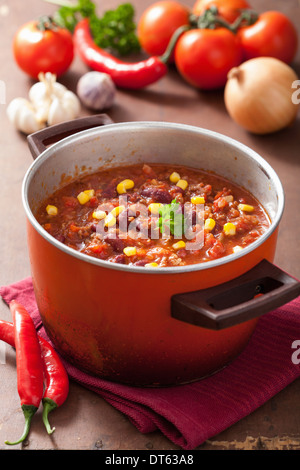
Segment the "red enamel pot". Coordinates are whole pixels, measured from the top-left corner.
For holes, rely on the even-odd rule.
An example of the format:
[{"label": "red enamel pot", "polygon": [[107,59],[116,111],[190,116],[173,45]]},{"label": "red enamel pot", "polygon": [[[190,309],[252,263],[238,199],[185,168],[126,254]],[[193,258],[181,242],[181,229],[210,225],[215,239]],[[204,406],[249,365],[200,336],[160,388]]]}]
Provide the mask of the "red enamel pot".
[{"label": "red enamel pot", "polygon": [[[28,231],[28,246],[35,294],[43,323],[50,338],[59,352],[80,369],[109,380],[136,385],[154,386],[184,383],[200,379],[221,369],[233,360],[245,347],[255,328],[259,316],[299,295],[300,287],[298,282],[273,265],[278,229],[284,206],[284,196],[280,180],[268,163],[251,149],[227,137],[204,129],[172,123],[150,122],[112,123],[106,115],[98,115],[47,128],[28,137],[29,147],[35,159],[24,178],[22,193]],[[120,265],[96,259],[71,249],[50,236],[38,223],[34,215],[39,204],[64,182],[101,168],[143,162],[178,163],[215,172],[244,187],[257,197],[268,213],[272,223],[266,233],[241,252],[216,260],[195,265],[153,269],[144,267]]]}]

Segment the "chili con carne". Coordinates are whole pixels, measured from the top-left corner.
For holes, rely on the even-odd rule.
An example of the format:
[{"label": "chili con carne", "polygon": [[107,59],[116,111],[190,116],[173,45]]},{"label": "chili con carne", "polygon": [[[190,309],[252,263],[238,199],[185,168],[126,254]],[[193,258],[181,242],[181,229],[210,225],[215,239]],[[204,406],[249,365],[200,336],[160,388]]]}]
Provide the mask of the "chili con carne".
[{"label": "chili con carne", "polygon": [[[37,220],[48,233],[64,244],[84,254],[115,263],[138,266],[165,267],[186,265],[205,262],[229,255],[248,246],[264,233],[269,226],[270,222],[265,210],[249,192],[219,176],[203,171],[180,166],[156,164],[140,164],[108,169],[83,176],[59,189],[41,205],[36,213]],[[199,234],[201,238],[201,243],[193,244]],[[190,223],[189,231],[185,230]]]}]

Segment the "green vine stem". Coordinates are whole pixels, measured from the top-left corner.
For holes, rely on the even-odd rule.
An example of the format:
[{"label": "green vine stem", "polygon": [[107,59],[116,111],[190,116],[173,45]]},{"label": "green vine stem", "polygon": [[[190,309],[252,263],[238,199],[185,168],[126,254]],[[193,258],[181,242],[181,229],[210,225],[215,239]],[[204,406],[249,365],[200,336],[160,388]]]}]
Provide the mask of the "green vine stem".
[{"label": "green vine stem", "polygon": [[253,10],[247,9],[241,10],[240,14],[234,22],[230,24],[223,18],[218,15],[218,10],[216,6],[212,6],[199,16],[191,14],[189,19],[191,26],[196,28],[203,29],[214,29],[219,26],[225,27],[231,31],[231,32],[236,33],[239,27],[244,26],[248,26],[253,24],[257,21],[258,17],[258,13]]},{"label": "green vine stem", "polygon": [[248,26],[254,24],[258,18],[258,14],[253,10],[241,10],[241,13],[234,22],[230,24],[226,20],[219,16],[217,7],[213,6],[208,9],[200,16],[192,14],[189,17],[189,23],[178,28],[173,34],[165,51],[160,58],[164,63],[168,63],[172,55],[178,40],[183,33],[192,29],[214,29],[219,26],[225,27],[234,34],[236,34],[240,26]]},{"label": "green vine stem", "polygon": [[188,25],[184,25],[178,28],[173,34],[165,51],[163,55],[161,57],[160,55],[160,60],[165,63],[168,63],[171,57],[178,40],[183,33],[193,28],[192,27],[189,23]]}]

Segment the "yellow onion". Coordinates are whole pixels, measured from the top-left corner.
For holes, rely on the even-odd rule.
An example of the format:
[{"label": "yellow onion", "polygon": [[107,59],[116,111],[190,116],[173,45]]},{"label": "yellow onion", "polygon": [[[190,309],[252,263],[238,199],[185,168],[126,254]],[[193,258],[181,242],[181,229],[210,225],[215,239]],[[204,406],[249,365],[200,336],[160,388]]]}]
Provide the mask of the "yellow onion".
[{"label": "yellow onion", "polygon": [[232,68],[228,74],[228,79],[224,91],[225,106],[232,119],[242,127],[251,132],[257,134],[266,134],[278,131],[292,124],[296,117],[299,105],[293,98],[294,89],[293,84],[298,78],[294,70],[289,66],[283,62],[277,59],[269,57],[260,57],[246,61],[239,66]]}]

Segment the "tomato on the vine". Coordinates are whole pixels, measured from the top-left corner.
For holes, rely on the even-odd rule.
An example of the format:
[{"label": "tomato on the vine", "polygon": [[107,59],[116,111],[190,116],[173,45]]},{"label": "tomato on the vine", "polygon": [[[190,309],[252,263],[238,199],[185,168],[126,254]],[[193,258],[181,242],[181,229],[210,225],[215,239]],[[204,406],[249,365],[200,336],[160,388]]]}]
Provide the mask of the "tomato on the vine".
[{"label": "tomato on the vine", "polygon": [[22,26],[15,35],[13,42],[13,50],[15,59],[20,68],[26,73],[33,78],[37,78],[40,72],[50,72],[58,76],[64,73],[69,67],[73,61],[74,55],[73,41],[71,33],[66,29],[56,25],[48,18],[29,22]]},{"label": "tomato on the vine", "polygon": [[239,41],[235,34],[234,34],[226,28],[221,27],[214,29],[192,29],[184,33],[179,39],[175,47],[175,63],[179,72],[189,83],[198,88],[205,90],[209,90],[221,88],[225,86],[227,79],[227,75],[230,69],[240,64],[242,60],[242,49]]},{"label": "tomato on the vine", "polygon": [[251,8],[249,4],[246,0],[197,0],[192,9],[194,14],[199,15],[203,14],[205,10],[213,6],[216,6],[218,10],[218,14],[226,20],[227,22],[232,23],[239,15],[241,9],[249,9]]},{"label": "tomato on the vine", "polygon": [[244,52],[244,60],[248,60],[252,58],[263,56],[270,56],[278,59],[288,64],[293,60],[296,54],[298,43],[298,38],[296,29],[292,22],[287,16],[280,12],[276,11],[268,11],[259,15],[258,19],[253,25],[242,27],[238,30],[238,36],[241,42]]},{"label": "tomato on the vine", "polygon": [[189,16],[190,12],[187,7],[176,1],[160,1],[155,3],[145,10],[138,23],[137,30],[138,37],[142,48],[150,55],[162,55],[165,51],[173,34],[179,27],[189,24]]}]

